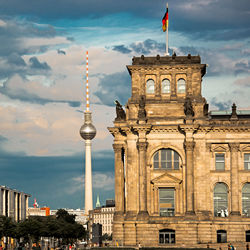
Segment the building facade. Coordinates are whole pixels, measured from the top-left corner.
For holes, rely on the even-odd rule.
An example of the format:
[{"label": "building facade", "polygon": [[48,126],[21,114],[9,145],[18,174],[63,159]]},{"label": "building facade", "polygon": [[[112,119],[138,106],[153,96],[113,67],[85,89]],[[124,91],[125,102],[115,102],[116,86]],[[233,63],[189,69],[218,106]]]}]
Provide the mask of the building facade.
[{"label": "building facade", "polygon": [[113,218],[115,210],[115,204],[113,200],[107,200],[106,203],[106,205],[102,207],[99,207],[91,211],[90,212],[90,227],[91,229],[93,224],[98,224],[102,225],[102,235],[106,234],[108,235],[112,235],[113,231]]},{"label": "building facade", "polygon": [[30,195],[16,190],[15,189],[11,189],[5,186],[0,186],[0,215],[1,215],[13,218],[16,221],[18,221],[26,219],[28,215],[28,202]]},{"label": "building facade", "polygon": [[[86,230],[86,225],[88,217],[86,216],[85,211],[86,210],[78,209],[71,209],[65,208],[63,209],[69,213],[69,214],[74,215],[75,215],[75,221],[80,224],[84,226]],[[56,212],[59,210],[50,210],[50,215],[56,215]]]},{"label": "building facade", "polygon": [[127,66],[132,82],[132,94],[127,103],[125,112],[117,101],[116,111],[117,115],[113,127],[108,129],[114,137],[115,171],[115,197],[116,205],[113,226],[113,238],[114,244],[129,246],[140,245],[144,246],[181,245],[196,246],[202,244],[212,244],[228,242],[250,242],[250,111],[237,111],[234,103],[230,111],[224,112],[218,111],[208,112],[208,105],[201,92],[202,86],[202,78],[206,72],[206,65],[201,63],[200,56],[173,56],[139,57],[134,57],[131,65]]}]

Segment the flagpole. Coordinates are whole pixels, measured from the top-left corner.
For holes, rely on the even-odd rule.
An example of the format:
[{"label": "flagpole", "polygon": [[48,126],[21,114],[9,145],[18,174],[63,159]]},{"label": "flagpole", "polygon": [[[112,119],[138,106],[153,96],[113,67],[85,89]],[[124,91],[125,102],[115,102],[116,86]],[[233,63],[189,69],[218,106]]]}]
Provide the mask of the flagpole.
[{"label": "flagpole", "polygon": [[[168,47],[168,24],[167,22],[167,26],[166,39],[166,55],[169,56]],[[167,2],[166,7],[168,10],[168,4]]]}]

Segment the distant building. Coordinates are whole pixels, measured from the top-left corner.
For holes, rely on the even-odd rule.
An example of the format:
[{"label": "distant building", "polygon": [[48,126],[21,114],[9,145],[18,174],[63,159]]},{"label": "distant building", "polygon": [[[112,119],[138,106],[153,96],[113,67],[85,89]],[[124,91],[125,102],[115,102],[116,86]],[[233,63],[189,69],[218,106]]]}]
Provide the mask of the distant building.
[{"label": "distant building", "polygon": [[28,215],[28,200],[31,195],[25,193],[20,191],[3,186],[0,185],[0,215],[6,216],[9,217],[14,218],[15,221],[18,221],[26,219]]},{"label": "distant building", "polygon": [[92,243],[100,245],[102,244],[102,225],[98,223],[96,225],[95,222],[92,226]]},{"label": "distant building", "polygon": [[44,207],[38,208],[40,207],[33,208],[35,207],[29,207],[28,210],[28,216],[49,216],[50,214],[50,208],[48,207]]},{"label": "distant building", "polygon": [[[115,204],[114,200],[106,200],[106,205],[95,209],[90,211],[90,221],[89,219],[90,227],[90,231],[91,229],[93,224],[101,224],[102,226],[102,235],[106,234],[111,235],[113,231],[112,227],[113,225],[113,218],[115,210]],[[90,234],[91,236],[91,231]]]},{"label": "distant building", "polygon": [[[68,209],[64,208],[64,210],[66,210],[69,214],[77,216],[75,217],[75,221],[79,223],[80,224],[85,225],[87,222],[87,218],[85,214],[85,211],[80,209]],[[50,213],[50,215],[55,215],[58,210],[51,210]]]}]

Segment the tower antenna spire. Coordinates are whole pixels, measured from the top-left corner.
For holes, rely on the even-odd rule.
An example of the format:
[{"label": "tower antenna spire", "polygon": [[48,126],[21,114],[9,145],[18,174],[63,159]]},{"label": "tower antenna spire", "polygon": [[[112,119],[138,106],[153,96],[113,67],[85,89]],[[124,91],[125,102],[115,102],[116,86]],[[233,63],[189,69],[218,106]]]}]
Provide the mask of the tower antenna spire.
[{"label": "tower antenna spire", "polygon": [[89,89],[88,74],[88,66],[89,68],[88,59],[88,51],[86,51],[86,112],[89,112],[90,111],[89,106],[90,106],[89,103]]},{"label": "tower antenna spire", "polygon": [[86,53],[86,111],[84,111],[84,123],[81,127],[80,129],[80,133],[81,137],[85,140],[85,213],[88,217],[90,209],[91,210],[93,210],[93,205],[92,186],[92,177],[91,156],[91,140],[95,137],[96,133],[96,129],[92,123],[92,119],[91,114],[89,107],[89,94],[88,73],[88,50]]}]

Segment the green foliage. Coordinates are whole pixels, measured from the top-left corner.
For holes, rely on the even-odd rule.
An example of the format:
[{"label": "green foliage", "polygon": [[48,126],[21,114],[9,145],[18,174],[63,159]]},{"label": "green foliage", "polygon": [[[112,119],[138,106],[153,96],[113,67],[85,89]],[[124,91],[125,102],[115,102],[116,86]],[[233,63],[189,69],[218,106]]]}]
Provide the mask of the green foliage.
[{"label": "green foliage", "polygon": [[16,235],[16,224],[11,218],[4,216],[0,216],[0,238],[4,237],[2,236],[11,237],[15,237]]},{"label": "green foliage", "polygon": [[48,216],[44,217],[40,216],[32,216],[25,220],[18,223],[13,222],[11,218],[3,216],[0,216],[0,238],[4,236],[9,237],[15,238],[18,240],[23,237],[24,242],[33,242],[38,243],[41,237],[54,237],[58,239],[62,239],[63,243],[70,244],[68,243],[73,243],[78,239],[83,239],[86,234],[84,227],[80,224],[75,221],[75,215],[71,215],[65,210],[59,209],[55,216]]}]

